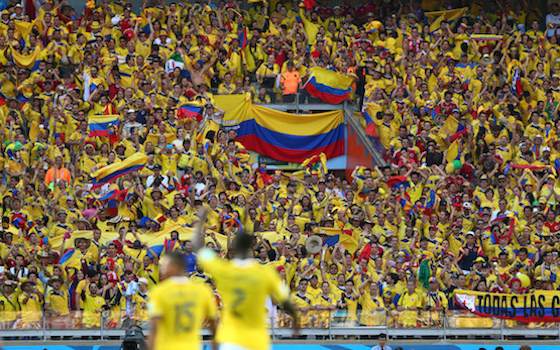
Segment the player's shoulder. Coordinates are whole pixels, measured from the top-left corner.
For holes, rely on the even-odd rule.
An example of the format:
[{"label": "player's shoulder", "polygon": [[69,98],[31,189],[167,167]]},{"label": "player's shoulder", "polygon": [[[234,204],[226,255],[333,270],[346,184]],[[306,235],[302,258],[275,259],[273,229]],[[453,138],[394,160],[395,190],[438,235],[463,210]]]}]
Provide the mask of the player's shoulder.
[{"label": "player's shoulder", "polygon": [[261,264],[257,262],[255,262],[252,266],[253,272],[254,270],[254,275],[258,276],[264,280],[268,280],[269,281],[274,280],[278,277],[279,277],[278,273],[275,267],[271,265]]},{"label": "player's shoulder", "polygon": [[189,279],[185,276],[178,276],[174,277],[171,277],[164,280],[157,284],[151,291],[152,294],[160,294],[168,292],[179,289],[184,287],[188,288],[188,287],[192,286],[193,281]]},{"label": "player's shoulder", "polygon": [[259,268],[265,273],[274,275],[278,273],[275,265],[267,264],[258,264]]},{"label": "player's shoulder", "polygon": [[210,289],[209,285],[207,283],[200,279],[188,279],[188,281],[184,284],[190,288],[195,289]]}]

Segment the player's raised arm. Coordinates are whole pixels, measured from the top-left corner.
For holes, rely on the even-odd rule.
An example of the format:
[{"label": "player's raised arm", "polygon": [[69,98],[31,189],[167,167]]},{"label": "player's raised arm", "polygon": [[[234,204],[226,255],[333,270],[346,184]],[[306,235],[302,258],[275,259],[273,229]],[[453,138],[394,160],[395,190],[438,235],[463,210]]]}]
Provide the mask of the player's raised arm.
[{"label": "player's raised arm", "polygon": [[204,245],[205,239],[205,224],[208,214],[208,210],[205,206],[201,206],[197,214],[198,220],[194,227],[193,250],[196,252],[203,248],[205,244]]}]

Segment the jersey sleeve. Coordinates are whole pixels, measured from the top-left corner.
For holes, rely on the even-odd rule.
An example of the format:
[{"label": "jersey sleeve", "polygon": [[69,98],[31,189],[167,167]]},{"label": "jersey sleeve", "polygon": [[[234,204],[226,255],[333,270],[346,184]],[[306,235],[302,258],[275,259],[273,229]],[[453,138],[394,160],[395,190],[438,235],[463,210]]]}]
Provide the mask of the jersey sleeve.
[{"label": "jersey sleeve", "polygon": [[405,294],[401,295],[400,296],[397,303],[398,306],[406,307],[408,305],[405,305],[405,300],[404,295]]},{"label": "jersey sleeve", "polygon": [[163,307],[159,291],[160,289],[156,287],[150,294],[148,305],[148,314],[149,318],[154,318],[161,317],[164,313]]},{"label": "jersey sleeve", "polygon": [[271,268],[270,267],[268,272],[269,278],[269,294],[277,304],[281,304],[288,300],[290,291],[286,284],[282,281],[278,273]]}]

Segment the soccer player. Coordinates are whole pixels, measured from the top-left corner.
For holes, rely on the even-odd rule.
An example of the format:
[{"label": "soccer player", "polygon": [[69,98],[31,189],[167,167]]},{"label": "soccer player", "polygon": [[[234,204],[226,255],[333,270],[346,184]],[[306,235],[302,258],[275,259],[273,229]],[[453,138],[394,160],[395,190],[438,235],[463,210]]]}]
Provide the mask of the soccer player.
[{"label": "soccer player", "polygon": [[[294,329],[298,328],[298,322],[295,307],[289,302],[289,289],[281,280],[277,272],[273,267],[260,264],[252,258],[254,247],[254,236],[244,233],[238,233],[232,241],[232,260],[224,260],[219,258],[213,250],[206,248],[199,251],[197,258],[198,262],[205,272],[209,274],[216,284],[217,289],[221,297],[223,309],[215,340],[219,345],[221,350],[268,350],[270,346],[270,338],[268,334],[268,328],[266,302],[269,297],[294,319]],[[202,247],[204,242],[204,232],[203,228],[207,213],[206,209],[202,208],[199,213],[199,219],[195,232],[195,249]]]},{"label": "soccer player", "polygon": [[200,350],[202,346],[201,339],[201,330],[205,320],[209,320],[209,329],[214,333],[217,310],[215,298],[210,288],[201,282],[191,280],[184,276],[185,267],[184,258],[180,253],[172,252],[165,255],[160,262],[160,277],[165,280],[158,285],[149,293],[149,313],[151,328],[148,344],[150,350]]}]

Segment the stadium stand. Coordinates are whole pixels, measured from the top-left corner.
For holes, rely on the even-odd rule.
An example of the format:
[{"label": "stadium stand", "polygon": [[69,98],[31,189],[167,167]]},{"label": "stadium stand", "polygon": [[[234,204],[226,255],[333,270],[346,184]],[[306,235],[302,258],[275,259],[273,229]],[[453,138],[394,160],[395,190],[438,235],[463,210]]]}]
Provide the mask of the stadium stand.
[{"label": "stadium stand", "polygon": [[[455,291],[493,292],[508,295],[558,290],[560,226],[558,219],[560,152],[558,113],[560,94],[559,6],[540,7],[521,1],[443,1],[369,2],[334,7],[323,1],[236,1],[182,2],[144,1],[138,9],[126,1],[87,1],[82,14],[63,0],[31,1],[0,1],[0,114],[1,156],[0,329],[125,327],[146,322],[148,292],[158,281],[158,258],[175,249],[186,253],[189,276],[206,281],[210,279],[197,265],[191,240],[198,207],[209,207],[207,246],[226,257],[230,238],[240,230],[256,235],[255,259],[275,267],[291,289],[305,328],[323,328],[332,326],[442,327],[444,318],[455,327],[492,327],[494,320],[460,314]],[[345,154],[344,117],[336,111],[303,116],[275,111],[263,105],[298,102],[353,105],[365,133],[378,148],[386,164],[373,167],[366,163],[342,173],[328,170],[327,160]],[[278,160],[302,164],[297,171],[269,170],[256,153]],[[282,328],[289,320],[272,310],[275,325]],[[536,327],[547,327],[545,318],[525,318]]]}]

